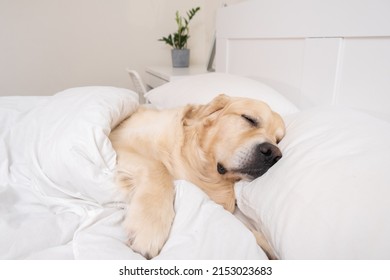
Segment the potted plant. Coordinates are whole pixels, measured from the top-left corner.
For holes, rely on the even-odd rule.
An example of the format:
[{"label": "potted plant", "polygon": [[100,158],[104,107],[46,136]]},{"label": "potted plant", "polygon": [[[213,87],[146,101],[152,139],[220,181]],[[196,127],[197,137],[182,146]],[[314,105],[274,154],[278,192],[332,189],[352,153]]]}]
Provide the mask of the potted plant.
[{"label": "potted plant", "polygon": [[188,18],[180,16],[179,12],[177,10],[175,19],[178,26],[177,32],[170,34],[167,37],[163,37],[158,41],[162,41],[169,45],[173,48],[171,52],[172,54],[172,63],[173,67],[189,67],[189,56],[190,52],[187,48],[187,42],[190,37],[189,34],[189,29],[188,25],[192,19],[200,9],[200,6],[192,9],[186,12]]}]

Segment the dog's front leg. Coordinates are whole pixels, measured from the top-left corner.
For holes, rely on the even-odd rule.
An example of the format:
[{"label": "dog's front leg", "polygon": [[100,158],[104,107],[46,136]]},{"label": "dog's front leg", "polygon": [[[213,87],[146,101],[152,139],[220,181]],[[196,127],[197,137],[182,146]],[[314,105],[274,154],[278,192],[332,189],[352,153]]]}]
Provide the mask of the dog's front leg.
[{"label": "dog's front leg", "polygon": [[[161,249],[167,240],[174,217],[174,193],[173,179],[161,162],[150,160],[134,154],[128,159],[132,162],[119,162],[119,166],[118,175],[117,182],[130,183],[127,187],[128,191],[129,202],[127,206],[126,214],[124,222],[124,226],[129,236],[129,243],[132,249],[149,259],[158,255]],[[126,185],[121,186],[126,188]]]}]

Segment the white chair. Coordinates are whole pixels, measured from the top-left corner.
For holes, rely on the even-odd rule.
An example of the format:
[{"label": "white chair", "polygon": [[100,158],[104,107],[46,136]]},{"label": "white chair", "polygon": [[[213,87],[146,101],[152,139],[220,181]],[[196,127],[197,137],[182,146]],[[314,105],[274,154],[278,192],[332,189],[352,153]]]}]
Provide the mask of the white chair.
[{"label": "white chair", "polygon": [[140,98],[140,100],[146,100],[145,95],[147,91],[147,90],[144,83],[143,82],[142,78],[140,76],[137,71],[127,68],[126,70],[128,73],[131,79],[134,86],[135,90],[138,94]]}]

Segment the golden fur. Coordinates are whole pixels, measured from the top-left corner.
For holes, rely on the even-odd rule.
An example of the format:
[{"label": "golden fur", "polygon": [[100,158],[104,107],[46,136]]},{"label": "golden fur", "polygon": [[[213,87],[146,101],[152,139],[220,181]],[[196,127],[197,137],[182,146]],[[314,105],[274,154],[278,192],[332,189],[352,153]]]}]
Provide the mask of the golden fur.
[{"label": "golden fur", "polygon": [[[111,132],[110,138],[117,153],[117,164],[116,183],[127,194],[128,204],[124,225],[129,237],[129,241],[131,248],[148,258],[157,256],[168,237],[174,217],[174,194],[173,179],[185,179],[200,187],[211,199],[220,204],[228,211],[233,212],[235,207],[234,183],[240,179],[251,180],[262,175],[282,156],[276,145],[284,136],[285,128],[281,117],[270,109],[265,103],[250,99],[229,97],[225,95],[220,95],[206,105],[190,105],[176,109],[166,110],[158,110],[141,107],[132,115]],[[265,242],[261,247],[269,246]]]}]

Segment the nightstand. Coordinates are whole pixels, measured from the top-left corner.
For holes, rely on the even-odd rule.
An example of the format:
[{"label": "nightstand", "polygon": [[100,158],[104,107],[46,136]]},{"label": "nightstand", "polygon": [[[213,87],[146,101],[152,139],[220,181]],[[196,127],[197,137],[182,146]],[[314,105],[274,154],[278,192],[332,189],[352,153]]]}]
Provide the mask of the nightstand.
[{"label": "nightstand", "polygon": [[162,85],[168,82],[176,80],[193,75],[208,73],[208,72],[205,66],[191,66],[187,68],[176,68],[164,66],[151,66],[146,68],[146,85],[150,88],[154,88]]}]

